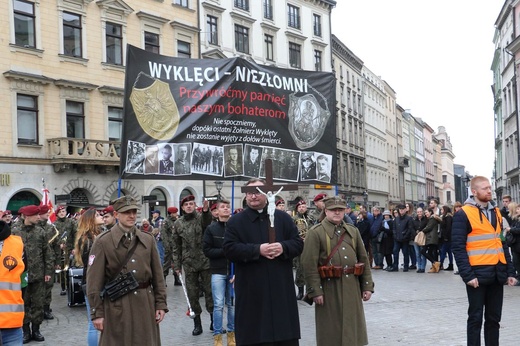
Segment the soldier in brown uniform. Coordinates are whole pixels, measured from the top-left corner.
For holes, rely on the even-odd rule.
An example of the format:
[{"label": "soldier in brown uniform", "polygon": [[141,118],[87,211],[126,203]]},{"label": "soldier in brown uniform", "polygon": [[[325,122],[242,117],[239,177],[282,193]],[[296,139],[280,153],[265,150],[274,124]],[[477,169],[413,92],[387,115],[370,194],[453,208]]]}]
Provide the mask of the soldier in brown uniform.
[{"label": "soldier in brown uniform", "polygon": [[[99,345],[144,345],[155,346],[161,344],[159,325],[168,310],[166,300],[166,290],[162,271],[162,267],[154,238],[151,234],[140,231],[135,225],[137,214],[137,201],[133,197],[125,196],[116,200],[112,203],[118,223],[109,232],[105,232],[98,235],[92,247],[89,257],[87,275],[87,294],[91,309],[91,318],[95,328],[101,332]],[[122,272],[132,272],[139,285],[138,288],[114,301],[103,295],[103,289],[105,285],[119,274],[117,271],[124,262],[127,252],[135,246],[135,251],[124,266]]]}]

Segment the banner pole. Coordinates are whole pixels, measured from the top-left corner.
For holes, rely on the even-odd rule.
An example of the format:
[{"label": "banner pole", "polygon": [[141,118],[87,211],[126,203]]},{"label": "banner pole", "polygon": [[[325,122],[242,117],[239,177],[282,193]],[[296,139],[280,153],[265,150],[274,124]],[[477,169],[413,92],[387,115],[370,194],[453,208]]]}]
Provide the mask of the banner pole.
[{"label": "banner pole", "polygon": [[234,212],[235,209],[234,205],[235,203],[235,196],[234,198],[235,191],[234,184],[235,186],[235,181],[233,178],[232,182],[231,195],[231,201],[232,203],[231,207]]},{"label": "banner pole", "polygon": [[122,179],[120,177],[118,180],[118,192],[117,196],[118,198],[121,197],[121,183]]}]

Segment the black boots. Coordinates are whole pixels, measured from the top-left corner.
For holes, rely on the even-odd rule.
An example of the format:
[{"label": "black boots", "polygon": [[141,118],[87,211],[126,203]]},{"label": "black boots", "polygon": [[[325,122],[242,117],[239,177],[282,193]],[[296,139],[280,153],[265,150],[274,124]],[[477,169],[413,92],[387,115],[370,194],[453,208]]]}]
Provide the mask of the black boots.
[{"label": "black boots", "polygon": [[50,309],[50,307],[49,305],[45,305],[44,308],[44,319],[49,320],[55,319]]},{"label": "black boots", "polygon": [[298,295],[296,297],[297,300],[302,300],[303,298],[304,291],[304,287],[298,287]]},{"label": "black boots", "polygon": [[32,340],[34,340],[40,342],[44,341],[45,340],[43,336],[40,332],[39,327],[40,329],[40,325],[34,324],[32,326]]},{"label": "black boots", "polygon": [[194,320],[194,328],[192,332],[192,335],[195,336],[202,334],[203,330],[202,328],[201,319],[200,315],[196,315],[195,319]]},{"label": "black boots", "polygon": [[182,286],[181,282],[180,281],[177,273],[175,272],[173,273],[174,279],[174,286]]},{"label": "black boots", "polygon": [[443,270],[449,271],[453,271],[454,270],[453,265],[454,264],[449,264],[447,268],[446,268]]},{"label": "black boots", "polygon": [[210,318],[211,320],[209,329],[211,330],[209,331],[213,331],[214,330],[213,325],[213,313],[210,313]]},{"label": "black boots", "polygon": [[31,334],[30,325],[28,324],[24,324],[23,327],[23,344],[29,343],[31,340]]}]

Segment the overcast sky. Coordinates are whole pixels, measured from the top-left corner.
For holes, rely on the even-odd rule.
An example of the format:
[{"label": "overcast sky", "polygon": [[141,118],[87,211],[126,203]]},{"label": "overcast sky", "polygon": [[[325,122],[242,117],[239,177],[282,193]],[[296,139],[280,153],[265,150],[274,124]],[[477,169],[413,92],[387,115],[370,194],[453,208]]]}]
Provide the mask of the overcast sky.
[{"label": "overcast sky", "polygon": [[337,6],[332,11],[332,32],[374,73],[380,76],[397,92],[397,103],[405,109],[409,109],[414,117],[420,117],[436,131],[439,126],[445,126],[452,143],[455,156],[454,163],[465,165],[470,174],[492,177],[494,158],[493,96],[491,90],[493,79],[491,68],[494,51],[493,37],[495,32],[494,24],[505,1],[499,0],[470,1],[466,0],[440,0],[434,1],[412,0],[337,0]]}]

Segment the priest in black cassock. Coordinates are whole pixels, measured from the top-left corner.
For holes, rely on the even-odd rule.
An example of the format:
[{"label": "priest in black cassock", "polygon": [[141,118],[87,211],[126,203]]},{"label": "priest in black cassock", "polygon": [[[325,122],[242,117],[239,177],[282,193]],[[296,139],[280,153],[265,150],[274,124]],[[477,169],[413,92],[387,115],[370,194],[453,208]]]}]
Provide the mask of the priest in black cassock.
[{"label": "priest in black cassock", "polygon": [[[288,214],[279,210],[274,211],[274,220],[275,242],[269,244],[269,216],[267,212],[267,196],[259,192],[246,192],[247,208],[242,212],[231,217],[227,224],[223,246],[226,257],[235,264],[235,329],[237,345],[263,345],[290,346],[299,345],[300,333],[299,316],[293,281],[293,258],[301,254],[303,247],[303,242],[299,235],[295,224]],[[247,186],[259,186],[261,190],[265,182],[261,179],[254,178],[248,181]]]}]

